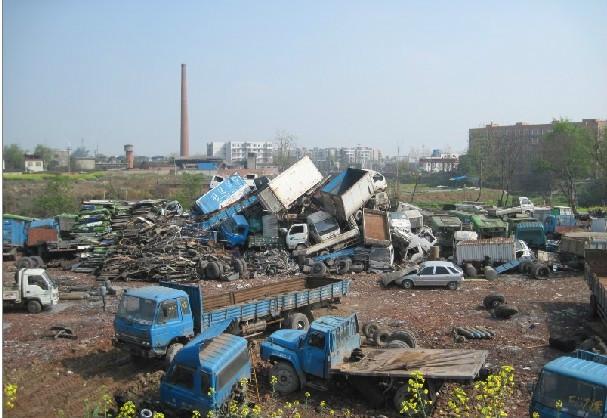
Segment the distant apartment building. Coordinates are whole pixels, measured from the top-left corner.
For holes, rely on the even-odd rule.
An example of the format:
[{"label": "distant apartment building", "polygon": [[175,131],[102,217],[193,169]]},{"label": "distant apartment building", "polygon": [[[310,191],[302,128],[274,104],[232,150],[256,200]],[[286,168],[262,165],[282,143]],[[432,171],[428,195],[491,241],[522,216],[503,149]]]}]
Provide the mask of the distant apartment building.
[{"label": "distant apartment building", "polygon": [[[489,124],[484,127],[469,129],[469,152],[485,145],[496,144],[498,150],[500,144],[512,144],[516,148],[517,158],[517,169],[514,175],[513,182],[515,188],[529,188],[533,182],[537,184],[537,177],[533,176],[533,164],[540,151],[544,136],[552,131],[556,121],[543,124],[530,124],[523,122],[518,122],[513,125],[506,125],[502,126],[494,123]],[[593,138],[599,140],[607,127],[607,121],[595,119],[582,119],[582,121],[573,123],[588,130]],[[487,146],[479,149],[487,150]]]},{"label": "distant apartment building", "polygon": [[25,172],[40,172],[44,171],[44,163],[41,157],[31,154],[25,154],[24,169]]},{"label": "distant apartment building", "polygon": [[207,143],[207,157],[213,157],[220,158],[229,163],[247,160],[250,154],[255,154],[257,164],[264,165],[272,164],[274,145],[272,141],[229,141],[227,142],[211,142]]}]

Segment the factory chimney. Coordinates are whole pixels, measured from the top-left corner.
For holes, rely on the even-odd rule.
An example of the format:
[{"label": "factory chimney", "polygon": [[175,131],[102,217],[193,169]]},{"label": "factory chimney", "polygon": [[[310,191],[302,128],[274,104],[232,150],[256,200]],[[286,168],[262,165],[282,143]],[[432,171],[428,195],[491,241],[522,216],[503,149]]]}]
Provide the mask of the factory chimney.
[{"label": "factory chimney", "polygon": [[180,147],[180,157],[189,157],[189,136],[188,119],[187,96],[187,89],[186,66],[185,64],[181,64],[181,124]]},{"label": "factory chimney", "polygon": [[124,145],[125,156],[127,165],[127,169],[133,169],[134,167],[134,160],[133,145],[131,144],[128,144]]}]

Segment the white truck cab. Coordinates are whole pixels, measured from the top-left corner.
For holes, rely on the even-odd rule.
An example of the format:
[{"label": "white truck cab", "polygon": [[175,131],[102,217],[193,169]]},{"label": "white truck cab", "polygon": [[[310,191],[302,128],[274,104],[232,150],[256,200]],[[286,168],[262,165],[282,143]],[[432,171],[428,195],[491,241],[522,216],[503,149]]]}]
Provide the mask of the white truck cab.
[{"label": "white truck cab", "polygon": [[306,247],[308,243],[308,239],[309,235],[308,228],[307,224],[293,224],[287,232],[286,237],[286,245],[289,250],[293,250],[298,248]]},{"label": "white truck cab", "polygon": [[59,298],[58,285],[50,276],[45,269],[37,268],[25,268],[15,272],[15,284],[3,285],[3,305],[16,306],[26,306],[29,313],[38,313],[44,308],[50,308],[54,305],[58,304]]}]

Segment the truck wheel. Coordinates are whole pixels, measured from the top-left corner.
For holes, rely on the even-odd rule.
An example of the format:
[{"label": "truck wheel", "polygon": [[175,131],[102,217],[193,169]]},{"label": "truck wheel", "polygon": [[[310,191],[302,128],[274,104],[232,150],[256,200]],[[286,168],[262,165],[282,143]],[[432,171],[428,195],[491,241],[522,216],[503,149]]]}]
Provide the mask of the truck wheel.
[{"label": "truck wheel", "polygon": [[180,350],[183,348],[183,344],[179,343],[172,343],[168,348],[166,353],[166,357],[165,359],[167,368],[169,367],[172,362],[175,356],[178,352]]},{"label": "truck wheel", "polygon": [[395,409],[400,412],[403,403],[407,401],[411,396],[408,389],[408,385],[405,384],[398,388],[395,393],[393,397],[393,404]]},{"label": "truck wheel", "polygon": [[352,263],[352,260],[349,258],[342,258],[344,259],[339,259],[337,262],[336,273],[339,275],[345,274],[350,272]]},{"label": "truck wheel", "polygon": [[379,329],[376,323],[371,322],[369,323],[364,324],[362,329],[363,333],[367,338],[371,339]]},{"label": "truck wheel", "polygon": [[33,268],[43,268],[45,267],[45,263],[41,256],[31,256],[30,259],[32,260]]},{"label": "truck wheel", "polygon": [[406,343],[408,347],[413,348],[417,347],[417,342],[415,336],[411,332],[402,330],[400,331],[396,331],[390,334],[389,338],[389,342],[398,341]]},{"label": "truck wheel", "polygon": [[40,302],[36,300],[30,300],[27,304],[27,309],[29,313],[34,314],[40,313],[42,309],[42,306]]},{"label": "truck wheel", "polygon": [[458,288],[458,283],[456,281],[452,281],[447,284],[447,288],[450,290],[457,290]]},{"label": "truck wheel", "polygon": [[541,264],[537,264],[534,269],[533,272],[533,277],[536,279],[541,280],[545,280],[549,274],[550,272],[549,268],[545,265]]},{"label": "truck wheel", "polygon": [[308,318],[305,314],[301,313],[293,313],[289,314],[287,322],[290,329],[301,330],[306,331],[309,329],[310,323]]},{"label": "truck wheel", "polygon": [[327,267],[324,263],[324,262],[319,261],[319,262],[314,263],[311,268],[311,270],[312,274],[319,275],[323,275],[327,273]]},{"label": "truck wheel", "polygon": [[483,306],[487,309],[491,309],[505,303],[505,299],[504,295],[497,293],[499,294],[491,294],[486,296],[483,300]]},{"label": "truck wheel", "polygon": [[414,286],[413,281],[409,279],[405,279],[401,284],[401,286],[405,289],[412,289]]},{"label": "truck wheel", "polygon": [[22,257],[17,261],[16,266],[17,269],[28,268],[32,268],[34,263],[32,259],[29,257]]},{"label": "truck wheel", "polygon": [[373,335],[373,340],[378,347],[382,347],[386,346],[389,341],[390,335],[390,333],[384,330],[379,330]]},{"label": "truck wheel", "polygon": [[212,280],[216,280],[220,278],[221,274],[219,264],[215,262],[209,262],[206,267],[206,278]]},{"label": "truck wheel", "polygon": [[523,261],[519,266],[519,271],[523,274],[530,274],[533,268],[534,264],[532,261],[526,260],[528,261]]},{"label": "truck wheel", "polygon": [[393,340],[389,342],[388,343],[386,347],[387,348],[411,348],[406,342],[398,340]]},{"label": "truck wheel", "polygon": [[283,362],[278,362],[272,366],[270,373],[270,377],[277,377],[277,382],[273,385],[276,391],[282,394],[287,394],[292,393],[299,389],[300,385],[299,378],[293,367],[289,363]]}]

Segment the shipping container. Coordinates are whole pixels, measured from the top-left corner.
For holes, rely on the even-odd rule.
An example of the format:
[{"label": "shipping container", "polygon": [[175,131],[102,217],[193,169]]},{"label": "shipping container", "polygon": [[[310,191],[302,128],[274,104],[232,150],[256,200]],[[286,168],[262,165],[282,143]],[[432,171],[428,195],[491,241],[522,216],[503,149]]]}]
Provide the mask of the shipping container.
[{"label": "shipping container", "polygon": [[367,245],[387,247],[391,245],[390,227],[387,213],[383,211],[367,209],[363,209],[363,230],[364,244]]},{"label": "shipping container", "polygon": [[339,221],[344,222],[361,210],[373,195],[375,188],[372,175],[367,171],[358,169],[349,168],[331,179],[321,190],[321,201],[325,210],[335,216]]},{"label": "shipping container", "polygon": [[516,254],[516,243],[514,239],[510,238],[493,238],[489,239],[481,239],[473,241],[461,241],[456,244],[456,256],[457,264],[462,265],[468,262],[482,263],[488,258],[491,263],[504,263],[517,259]]},{"label": "shipping container", "polygon": [[23,217],[18,215],[4,214],[3,217],[3,246],[10,247],[22,247],[25,243],[27,239],[26,229],[29,222],[31,222],[32,218]]},{"label": "shipping container", "polygon": [[287,210],[300,198],[322,181],[323,177],[309,157],[305,156],[269,182],[267,186],[259,192],[259,198],[264,208],[273,213],[279,213]]},{"label": "shipping container", "polygon": [[196,206],[202,213],[207,214],[211,213],[228,206],[244,197],[250,190],[250,189],[243,178],[237,175],[233,175],[223,181],[196,200]]}]

